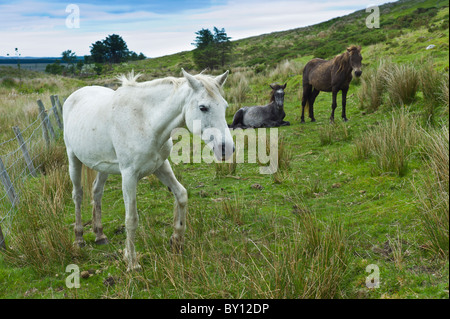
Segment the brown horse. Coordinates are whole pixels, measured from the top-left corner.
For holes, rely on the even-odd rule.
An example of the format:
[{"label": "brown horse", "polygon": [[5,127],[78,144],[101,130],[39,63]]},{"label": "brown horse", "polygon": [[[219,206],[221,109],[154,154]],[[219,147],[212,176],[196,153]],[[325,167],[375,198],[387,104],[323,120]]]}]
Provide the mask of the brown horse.
[{"label": "brown horse", "polygon": [[357,77],[362,76],[361,65],[362,59],[360,46],[350,46],[344,53],[337,56],[331,60],[325,60],[317,58],[312,60],[307,63],[303,70],[303,86],[302,109],[301,122],[304,123],[304,110],[307,103],[309,106],[309,116],[312,122],[315,122],[313,108],[314,102],[320,91],[328,92],[332,92],[332,111],[330,121],[334,122],[334,113],[337,106],[336,98],[339,91],[342,90],[342,117],[344,121],[348,120],[346,116],[346,98],[350,83],[352,79],[352,69]]}]

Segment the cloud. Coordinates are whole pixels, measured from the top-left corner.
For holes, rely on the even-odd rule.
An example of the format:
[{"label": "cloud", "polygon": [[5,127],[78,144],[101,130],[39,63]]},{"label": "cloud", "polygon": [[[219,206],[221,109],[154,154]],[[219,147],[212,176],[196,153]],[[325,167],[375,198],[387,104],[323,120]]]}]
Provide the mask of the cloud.
[{"label": "cloud", "polygon": [[96,1],[81,0],[76,2],[80,9],[80,29],[70,29],[66,27],[66,19],[69,13],[65,12],[67,4],[51,0],[36,1],[26,0],[18,0],[12,4],[0,2],[0,56],[18,47],[23,56],[58,56],[65,50],[70,49],[80,55],[89,55],[89,46],[94,42],[114,33],[121,35],[127,43],[130,50],[154,57],[193,49],[192,43],[198,30],[215,26],[225,29],[234,40],[276,31],[281,31],[314,24],[364,8],[371,4],[380,4],[387,1],[346,0],[342,1],[326,1],[282,0],[277,2],[265,0],[201,0],[189,1],[185,0],[133,2],[120,0]]}]

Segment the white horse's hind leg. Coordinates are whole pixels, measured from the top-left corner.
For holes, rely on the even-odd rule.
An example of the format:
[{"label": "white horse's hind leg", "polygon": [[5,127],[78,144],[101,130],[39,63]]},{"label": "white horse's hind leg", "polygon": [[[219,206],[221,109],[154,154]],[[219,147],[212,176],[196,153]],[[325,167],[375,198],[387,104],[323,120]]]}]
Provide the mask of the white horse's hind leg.
[{"label": "white horse's hind leg", "polygon": [[174,216],[174,232],[171,238],[171,243],[173,247],[177,249],[181,249],[184,242],[184,237],[186,226],[186,214],[188,198],[186,189],[178,182],[171,168],[170,164],[167,159],[162,166],[154,173],[161,181],[165,185],[170,188],[176,199],[175,203]]},{"label": "white horse's hind leg", "polygon": [[68,150],[69,170],[69,174],[73,185],[73,189],[72,196],[75,206],[75,225],[74,229],[76,238],[74,244],[82,248],[85,244],[83,237],[83,227],[81,213],[81,205],[83,197],[83,192],[81,184],[81,178],[82,164],[76,156]]},{"label": "white horse's hind leg", "polygon": [[135,174],[130,173],[126,171],[122,173],[122,187],[125,206],[126,211],[125,224],[127,234],[125,252],[125,258],[128,262],[128,271],[137,270],[141,268],[137,261],[137,258],[135,248],[135,235],[138,224],[139,217],[137,213],[136,192],[137,184],[138,180]]},{"label": "white horse's hind leg", "polygon": [[109,239],[104,235],[103,231],[103,227],[101,221],[101,201],[105,184],[109,174],[99,172],[94,182],[92,195],[93,197],[93,229],[96,236],[95,243],[99,245],[107,244]]}]

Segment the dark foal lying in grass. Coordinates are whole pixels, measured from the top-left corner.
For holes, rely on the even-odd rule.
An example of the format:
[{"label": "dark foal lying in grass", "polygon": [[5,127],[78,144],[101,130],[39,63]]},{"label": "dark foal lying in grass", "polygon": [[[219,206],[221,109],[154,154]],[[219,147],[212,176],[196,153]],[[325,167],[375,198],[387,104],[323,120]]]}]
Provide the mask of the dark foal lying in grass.
[{"label": "dark foal lying in grass", "polygon": [[253,128],[272,127],[287,126],[291,124],[283,120],[285,116],[284,107],[284,99],[286,84],[282,85],[276,84],[269,85],[272,89],[270,103],[264,106],[260,106],[244,107],[238,110],[234,116],[233,122],[229,127],[234,129],[237,128]]}]

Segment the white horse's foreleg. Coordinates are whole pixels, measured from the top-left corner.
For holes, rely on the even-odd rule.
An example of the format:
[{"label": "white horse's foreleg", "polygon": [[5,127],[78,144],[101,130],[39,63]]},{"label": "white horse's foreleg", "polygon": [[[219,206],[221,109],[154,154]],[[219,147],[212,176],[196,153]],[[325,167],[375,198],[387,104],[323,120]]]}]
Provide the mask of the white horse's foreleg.
[{"label": "white horse's foreleg", "polygon": [[81,180],[82,164],[76,156],[72,153],[68,151],[69,169],[69,174],[73,185],[73,189],[72,196],[75,206],[75,225],[74,229],[75,233],[75,245],[82,247],[86,244],[83,238],[83,227],[81,213],[81,207],[83,196],[83,192],[81,184]]},{"label": "white horse's foreleg", "polygon": [[101,201],[105,184],[109,174],[99,172],[94,182],[92,195],[93,201],[93,212],[92,210],[93,218],[93,229],[96,236],[95,243],[99,245],[107,244],[109,239],[105,236],[103,232],[103,228],[101,220]]},{"label": "white horse's foreleg", "polygon": [[186,189],[178,182],[171,168],[170,164],[167,159],[163,164],[155,173],[155,174],[161,181],[165,185],[170,188],[175,197],[174,222],[174,232],[171,238],[171,243],[174,248],[180,249],[183,245],[186,226],[186,215],[188,198]]},{"label": "white horse's foreleg", "polygon": [[125,252],[125,257],[128,262],[128,271],[140,269],[140,265],[138,263],[135,248],[135,236],[139,218],[137,213],[136,192],[137,184],[138,180],[135,174],[127,172],[122,172],[122,187],[123,193],[126,212],[125,223],[126,230],[127,234]]}]

